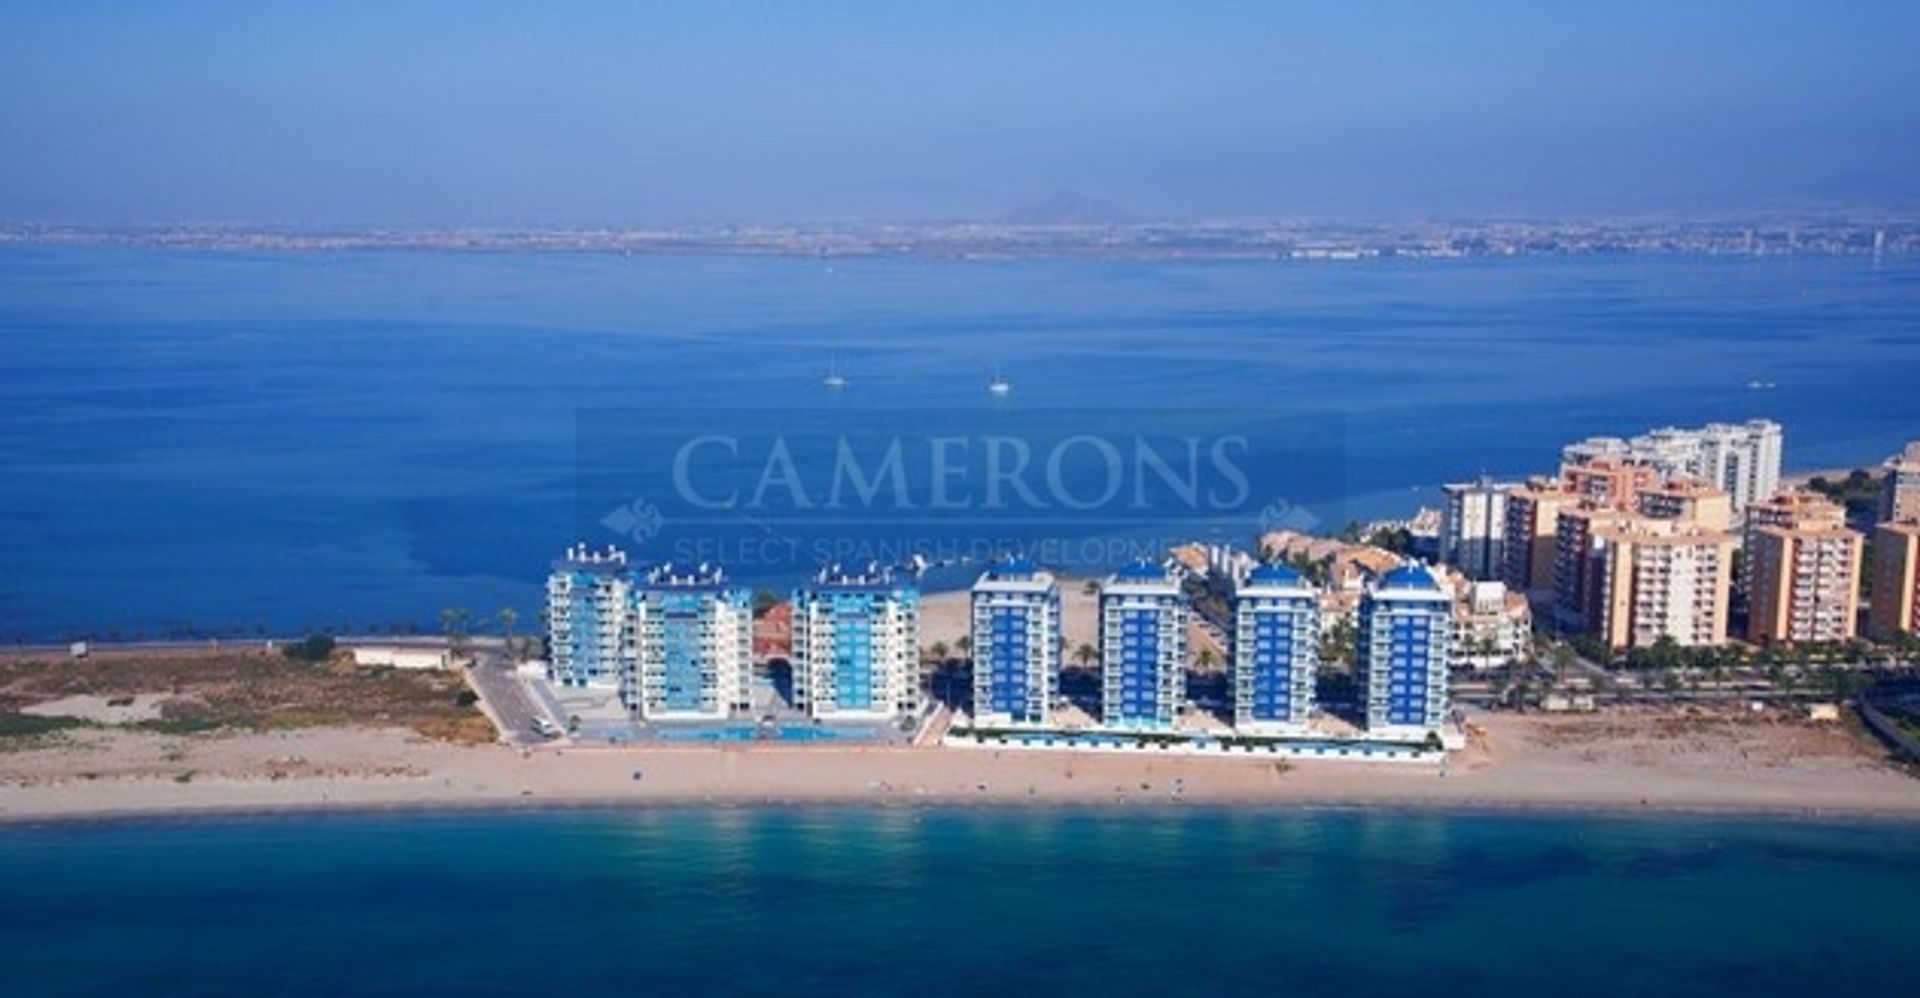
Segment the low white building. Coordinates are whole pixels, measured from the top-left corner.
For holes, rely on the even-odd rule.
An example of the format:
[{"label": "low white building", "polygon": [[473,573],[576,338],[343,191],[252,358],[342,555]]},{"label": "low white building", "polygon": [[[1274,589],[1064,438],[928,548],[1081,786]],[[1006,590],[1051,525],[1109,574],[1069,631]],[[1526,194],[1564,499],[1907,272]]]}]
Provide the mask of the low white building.
[{"label": "low white building", "polygon": [[406,669],[445,669],[452,665],[452,653],[444,648],[398,645],[368,645],[351,645],[350,651],[357,666],[376,666]]},{"label": "low white building", "polygon": [[1453,613],[1452,667],[1457,670],[1477,670],[1509,664],[1525,657],[1530,647],[1532,626],[1530,606],[1524,595],[1510,592],[1502,582],[1474,581],[1455,575],[1451,579],[1455,594]]}]

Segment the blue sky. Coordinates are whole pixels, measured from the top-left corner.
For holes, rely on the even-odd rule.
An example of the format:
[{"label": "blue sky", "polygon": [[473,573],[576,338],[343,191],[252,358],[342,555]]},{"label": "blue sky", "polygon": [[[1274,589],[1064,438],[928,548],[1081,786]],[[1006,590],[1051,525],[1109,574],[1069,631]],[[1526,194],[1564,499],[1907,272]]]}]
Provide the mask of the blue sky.
[{"label": "blue sky", "polygon": [[722,220],[999,217],[1063,191],[1098,199],[1135,218],[1307,216],[1360,218],[1658,211],[1706,212],[1845,199],[1869,205],[1920,193],[1920,3],[1907,2],[1281,3],[650,4],[640,3],[9,3],[0,10],[0,219],[99,222],[235,221],[316,224],[621,224]]}]

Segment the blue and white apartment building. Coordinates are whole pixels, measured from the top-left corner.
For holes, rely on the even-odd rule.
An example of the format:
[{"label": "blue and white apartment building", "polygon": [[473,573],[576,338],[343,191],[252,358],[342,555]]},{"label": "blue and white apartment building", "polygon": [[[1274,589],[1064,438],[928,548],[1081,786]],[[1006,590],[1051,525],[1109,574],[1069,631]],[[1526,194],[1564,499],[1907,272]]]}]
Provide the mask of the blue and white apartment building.
[{"label": "blue and white apartment building", "polygon": [[1023,559],[1014,558],[997,563],[980,576],[971,589],[971,632],[973,663],[973,722],[988,727],[1047,726],[1058,689],[1062,637],[1060,595],[1053,576]]},{"label": "blue and white apartment building", "polygon": [[620,695],[630,714],[648,719],[721,719],[752,708],[752,618],[750,593],[745,589],[728,585],[721,569],[709,565],[679,566],[667,562],[638,577],[629,590],[628,610],[633,636],[632,666],[622,673]]},{"label": "blue and white apartment building", "polygon": [[1318,664],[1319,612],[1318,593],[1296,570],[1280,564],[1266,564],[1255,567],[1235,590],[1233,599],[1232,666],[1234,725],[1238,732],[1259,735],[1304,735],[1314,701]]},{"label": "blue and white apartment building", "polygon": [[631,651],[631,636],[626,612],[631,582],[626,555],[615,547],[595,552],[582,544],[568,549],[564,557],[553,563],[546,588],[550,659],[548,681],[571,687],[617,688]]},{"label": "blue and white apartment building", "polygon": [[821,571],[810,585],[795,593],[792,629],[793,706],[816,719],[884,720],[913,713],[917,707],[919,680],[918,629],[920,596],[915,586],[895,582],[889,571],[877,568],[851,572],[835,565]]},{"label": "blue and white apartment building", "polygon": [[727,585],[720,570],[708,565],[681,567],[665,564],[640,573],[630,568],[625,553],[612,548],[600,553],[577,545],[555,564],[548,580],[549,680],[567,687],[613,689],[631,715],[647,719],[722,719],[751,706],[751,609],[748,591]]},{"label": "blue and white apartment building", "polygon": [[1117,729],[1172,729],[1178,706],[1184,696],[1189,606],[1177,577],[1164,567],[1145,560],[1127,565],[1105,581],[1099,595],[1099,643],[1102,665],[1102,726]]},{"label": "blue and white apartment building", "polygon": [[1449,667],[1452,632],[1452,596],[1443,581],[1427,566],[1415,563],[1390,570],[1363,594],[1356,646],[1357,673],[1364,687],[1366,728],[1369,734],[1387,738],[1416,740],[1441,730],[1449,709]]}]

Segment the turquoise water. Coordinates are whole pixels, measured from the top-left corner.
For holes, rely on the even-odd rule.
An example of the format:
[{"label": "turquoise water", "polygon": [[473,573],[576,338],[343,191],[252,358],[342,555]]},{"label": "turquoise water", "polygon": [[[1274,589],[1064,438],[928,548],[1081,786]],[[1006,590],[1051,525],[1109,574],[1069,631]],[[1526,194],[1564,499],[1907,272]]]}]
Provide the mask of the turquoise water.
[{"label": "turquoise water", "polygon": [[741,741],[764,740],[797,741],[820,741],[842,739],[872,739],[877,733],[872,730],[846,730],[818,726],[786,725],[769,728],[749,724],[688,727],[656,726],[649,731],[650,737],[671,741]]},{"label": "turquoise water", "polygon": [[13,994],[540,995],[1136,995],[1239,994],[1698,995],[1910,994],[1920,975],[1920,840],[1911,826],[1720,820],[1201,810],[1009,811],[799,809],[251,819],[0,829],[0,964]]},{"label": "turquoise water", "polygon": [[[441,608],[462,605],[487,618],[510,604],[532,623],[547,562],[573,540],[615,541],[576,500],[576,432],[582,412],[683,413],[698,408],[829,406],[836,414],[927,408],[1026,434],[1059,424],[1058,410],[1198,405],[1234,429],[1252,412],[1333,416],[1339,460],[1303,468],[1281,497],[1331,527],[1351,515],[1404,513],[1461,476],[1546,471],[1569,438],[1766,415],[1786,424],[1788,463],[1805,467],[1880,459],[1920,431],[1920,260],[1653,257],[1371,262],[1349,264],[640,258],[606,256],[422,253],[279,254],[5,246],[0,263],[0,640],[436,626]],[[789,583],[793,566],[737,565],[747,582]],[[982,388],[997,368],[1016,384],[1011,398],[995,403]],[[842,393],[820,387],[829,363],[852,382]]]}]

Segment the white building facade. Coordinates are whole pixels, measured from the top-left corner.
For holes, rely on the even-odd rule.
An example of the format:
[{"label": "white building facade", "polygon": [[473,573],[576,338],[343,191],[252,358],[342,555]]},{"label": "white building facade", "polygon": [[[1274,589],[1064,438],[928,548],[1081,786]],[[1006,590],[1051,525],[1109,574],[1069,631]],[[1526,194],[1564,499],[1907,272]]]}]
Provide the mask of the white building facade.
[{"label": "white building facade", "polygon": [[1484,477],[1474,482],[1444,484],[1440,534],[1440,558],[1443,563],[1455,567],[1474,580],[1491,580],[1501,578],[1505,558],[1504,541],[1507,522],[1507,498],[1517,483],[1494,481]]},{"label": "white building facade", "polygon": [[1726,489],[1736,516],[1750,504],[1773,496],[1778,492],[1783,452],[1783,430],[1778,423],[1760,418],[1736,424],[1714,423],[1695,429],[1661,427],[1627,440],[1600,436],[1566,446],[1562,453],[1563,464],[1583,464],[1598,458],[1616,458],[1650,466],[1663,477],[1686,476]]},{"label": "white building facade", "polygon": [[919,592],[913,585],[894,583],[890,572],[874,568],[852,573],[834,565],[822,571],[811,584],[795,593],[792,629],[793,705],[815,719],[886,720],[908,715],[917,710],[919,683]]},{"label": "white building facade", "polygon": [[618,689],[622,672],[631,666],[633,636],[627,611],[631,581],[625,553],[612,547],[598,552],[578,544],[553,564],[547,585],[547,613],[549,652],[548,680],[562,686]]},{"label": "white building facade", "polygon": [[720,569],[706,565],[679,567],[666,563],[636,578],[627,593],[633,649],[620,683],[620,698],[632,716],[650,719],[721,719],[752,708],[752,614],[748,590],[728,586]]}]

